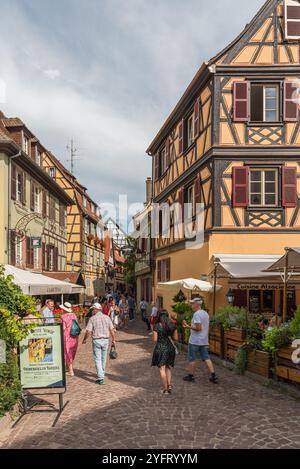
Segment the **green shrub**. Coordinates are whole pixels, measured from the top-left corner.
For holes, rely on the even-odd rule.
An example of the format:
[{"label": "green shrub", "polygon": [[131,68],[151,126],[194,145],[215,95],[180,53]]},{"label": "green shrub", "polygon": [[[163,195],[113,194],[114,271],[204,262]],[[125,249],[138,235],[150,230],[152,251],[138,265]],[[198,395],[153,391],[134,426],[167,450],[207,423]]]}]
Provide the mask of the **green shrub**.
[{"label": "green shrub", "polygon": [[218,310],[216,314],[212,317],[210,322],[212,327],[222,326],[225,330],[233,327],[241,328],[242,329],[246,329],[247,321],[247,313],[245,308],[241,308],[236,306],[232,306],[228,305],[223,307]]},{"label": "green shrub", "polygon": [[0,364],[0,416],[2,416],[13,407],[20,395],[21,391],[21,383],[20,385],[17,357],[13,350],[8,348],[6,356],[6,363]]}]

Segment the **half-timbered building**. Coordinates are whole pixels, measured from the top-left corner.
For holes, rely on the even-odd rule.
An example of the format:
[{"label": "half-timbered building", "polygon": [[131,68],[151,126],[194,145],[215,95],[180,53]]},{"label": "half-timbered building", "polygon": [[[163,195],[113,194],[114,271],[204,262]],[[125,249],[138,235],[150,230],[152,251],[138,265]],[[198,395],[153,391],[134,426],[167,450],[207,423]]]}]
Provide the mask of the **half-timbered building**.
[{"label": "half-timbered building", "polygon": [[[216,262],[223,265],[222,276],[217,282],[224,286],[217,295],[216,307],[226,302],[225,296],[230,286],[235,291],[235,304],[248,306],[253,312],[281,310],[282,300],[280,277],[272,277],[262,271],[283,253],[286,246],[298,246],[300,229],[300,159],[300,126],[298,97],[300,73],[300,2],[292,0],[268,0],[236,39],[208,62],[204,63],[147,150],[153,161],[153,203],[173,205],[176,201],[182,207],[189,202],[188,215],[191,220],[195,220],[197,204],[204,204],[204,242],[200,249],[188,249],[184,234],[179,236],[172,215],[168,236],[163,236],[161,225],[155,244],[156,273],[154,294],[164,300],[164,306],[169,307],[173,293],[164,293],[158,283],[183,278],[209,278]],[[290,304],[300,301],[296,280],[289,292]],[[214,307],[211,294],[206,299],[211,312]]]}]

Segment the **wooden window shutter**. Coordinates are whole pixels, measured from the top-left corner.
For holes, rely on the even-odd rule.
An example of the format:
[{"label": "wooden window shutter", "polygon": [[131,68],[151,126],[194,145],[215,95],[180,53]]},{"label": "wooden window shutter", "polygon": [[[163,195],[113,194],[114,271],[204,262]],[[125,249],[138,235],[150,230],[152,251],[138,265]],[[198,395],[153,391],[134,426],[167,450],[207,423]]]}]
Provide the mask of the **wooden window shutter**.
[{"label": "wooden window shutter", "polygon": [[179,156],[182,155],[184,148],[184,121],[182,120],[179,125],[179,131],[178,129],[179,139]]},{"label": "wooden window shutter", "polygon": [[247,207],[249,203],[249,167],[244,166],[242,167],[233,167],[233,185],[232,183],[233,191],[233,196],[232,198],[234,207]]},{"label": "wooden window shutter", "polygon": [[196,139],[198,137],[200,129],[200,98],[198,97],[194,105],[194,138]]},{"label": "wooden window shutter", "polygon": [[247,81],[235,81],[233,89],[233,120],[236,122],[245,122],[249,121],[250,115],[250,83]]},{"label": "wooden window shutter", "polygon": [[298,1],[292,0],[285,0],[284,5],[284,9],[285,31],[285,39],[300,39],[300,5]]},{"label": "wooden window shutter", "polygon": [[22,199],[22,203],[25,207],[26,203],[26,173],[23,172],[22,175],[22,187],[21,191],[22,195],[21,197]]},{"label": "wooden window shutter", "polygon": [[158,152],[155,156],[154,154],[153,160],[154,158],[154,179],[157,180],[159,179],[159,153]]},{"label": "wooden window shutter", "polygon": [[54,271],[58,272],[56,271],[60,270],[58,268],[58,253],[59,255],[58,247],[55,247],[54,250]]},{"label": "wooden window shutter", "polygon": [[44,189],[42,195],[42,215],[45,219],[47,216],[47,193]]},{"label": "wooden window shutter", "polygon": [[34,183],[31,179],[30,184],[30,208],[33,212],[34,210],[34,204],[35,206],[34,202],[34,200],[35,192],[34,194],[35,188]]},{"label": "wooden window shutter", "polygon": [[168,169],[171,163],[171,159],[170,156],[171,158],[170,149],[170,139],[169,136],[166,140],[165,148],[166,154],[166,166]]},{"label": "wooden window shutter", "polygon": [[165,260],[165,280],[166,282],[170,281],[170,272],[171,262],[171,258],[169,258]]},{"label": "wooden window shutter", "polygon": [[197,177],[196,181],[195,182],[195,186],[194,190],[195,196],[195,204],[200,204],[201,202],[201,184],[200,177]]},{"label": "wooden window shutter", "polygon": [[284,121],[289,122],[294,122],[298,121],[299,113],[298,103],[299,91],[299,87],[297,82],[285,81],[284,84]]},{"label": "wooden window shutter", "polygon": [[283,167],[282,174],[282,207],[297,207],[297,167]]},{"label": "wooden window shutter", "polygon": [[33,268],[33,262],[34,264],[33,255],[33,249],[32,242],[30,237],[26,237],[26,264],[28,268]]},{"label": "wooden window shutter", "polygon": [[65,213],[64,206],[65,205],[61,204],[59,206],[59,223],[61,227],[65,227]]},{"label": "wooden window shutter", "polygon": [[44,241],[42,244],[42,270],[45,271],[46,271],[46,246]]},{"label": "wooden window shutter", "polygon": [[15,231],[11,231],[10,234],[10,264],[14,266],[16,265],[16,243],[15,245],[16,239],[16,235]]},{"label": "wooden window shutter", "polygon": [[157,262],[157,273],[158,271],[157,276],[158,282],[161,282],[162,280],[162,272],[161,265],[162,267],[162,262],[163,261],[159,260]]},{"label": "wooden window shutter", "polygon": [[11,167],[11,198],[12,200],[16,200],[16,192],[17,178],[16,167],[17,166],[13,165]]},{"label": "wooden window shutter", "polygon": [[184,195],[185,191],[184,188],[181,188],[179,192],[178,200],[181,207],[182,224],[183,223],[184,223],[185,208],[184,205]]}]

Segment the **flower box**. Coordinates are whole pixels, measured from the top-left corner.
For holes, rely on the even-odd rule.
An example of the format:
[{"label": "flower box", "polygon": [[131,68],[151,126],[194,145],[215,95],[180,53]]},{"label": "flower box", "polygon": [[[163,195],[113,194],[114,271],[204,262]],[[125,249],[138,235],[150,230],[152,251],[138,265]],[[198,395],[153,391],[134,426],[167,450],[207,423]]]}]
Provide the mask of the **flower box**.
[{"label": "flower box", "polygon": [[210,327],[209,338],[209,352],[219,356],[222,356],[223,340],[223,336],[222,332],[221,327],[212,327],[211,329]]},{"label": "flower box", "polygon": [[224,350],[225,358],[230,361],[234,362],[236,357],[237,352],[240,346],[245,342],[246,338],[246,331],[236,328],[229,328],[231,329],[226,329],[224,332]]},{"label": "flower box", "polygon": [[280,378],[293,382],[300,383],[300,367],[293,363],[292,359],[292,355],[295,350],[291,345],[284,347],[279,350],[276,355],[276,375]]},{"label": "flower box", "polygon": [[247,357],[247,370],[251,372],[262,376],[266,378],[270,378],[271,361],[271,357],[269,353],[268,352],[260,351],[256,350],[258,351],[249,351]]}]

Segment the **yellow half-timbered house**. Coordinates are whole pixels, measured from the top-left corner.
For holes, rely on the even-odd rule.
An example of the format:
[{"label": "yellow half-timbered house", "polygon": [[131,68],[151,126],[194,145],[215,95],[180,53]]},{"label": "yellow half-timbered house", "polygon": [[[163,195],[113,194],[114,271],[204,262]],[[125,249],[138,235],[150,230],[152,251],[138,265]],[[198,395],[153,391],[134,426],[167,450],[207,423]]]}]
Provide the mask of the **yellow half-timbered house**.
[{"label": "yellow half-timbered house", "polygon": [[105,291],[104,247],[103,244],[103,225],[101,219],[100,210],[98,206],[89,196],[86,189],[63,165],[49,150],[43,157],[43,165],[44,169],[68,195],[73,200],[74,204],[68,208],[67,215],[67,271],[75,273],[82,274],[86,286],[85,295],[85,300],[90,300],[96,295],[103,295]]},{"label": "yellow half-timbered house", "polygon": [[[154,294],[169,309],[173,294],[161,287],[158,283],[185,278],[209,279],[215,265],[221,265],[223,274],[217,283],[224,287],[218,291],[215,306],[211,295],[205,295],[210,311],[225,303],[228,288],[234,290],[235,304],[246,306],[253,312],[280,312],[282,307],[282,284],[280,276],[271,276],[263,271],[284,253],[285,246],[300,246],[300,124],[298,99],[300,72],[300,2],[292,0],[268,0],[236,39],[208,62],[204,63],[147,150],[153,161],[153,204],[179,205],[186,217],[194,227],[199,208],[203,204],[202,222],[204,234],[202,246],[191,248],[192,243],[187,244],[187,234],[179,233],[171,211],[169,229],[164,233],[163,216],[160,215],[158,233],[154,252],[156,263]],[[300,301],[299,281],[294,280],[289,287],[289,308]]]}]

